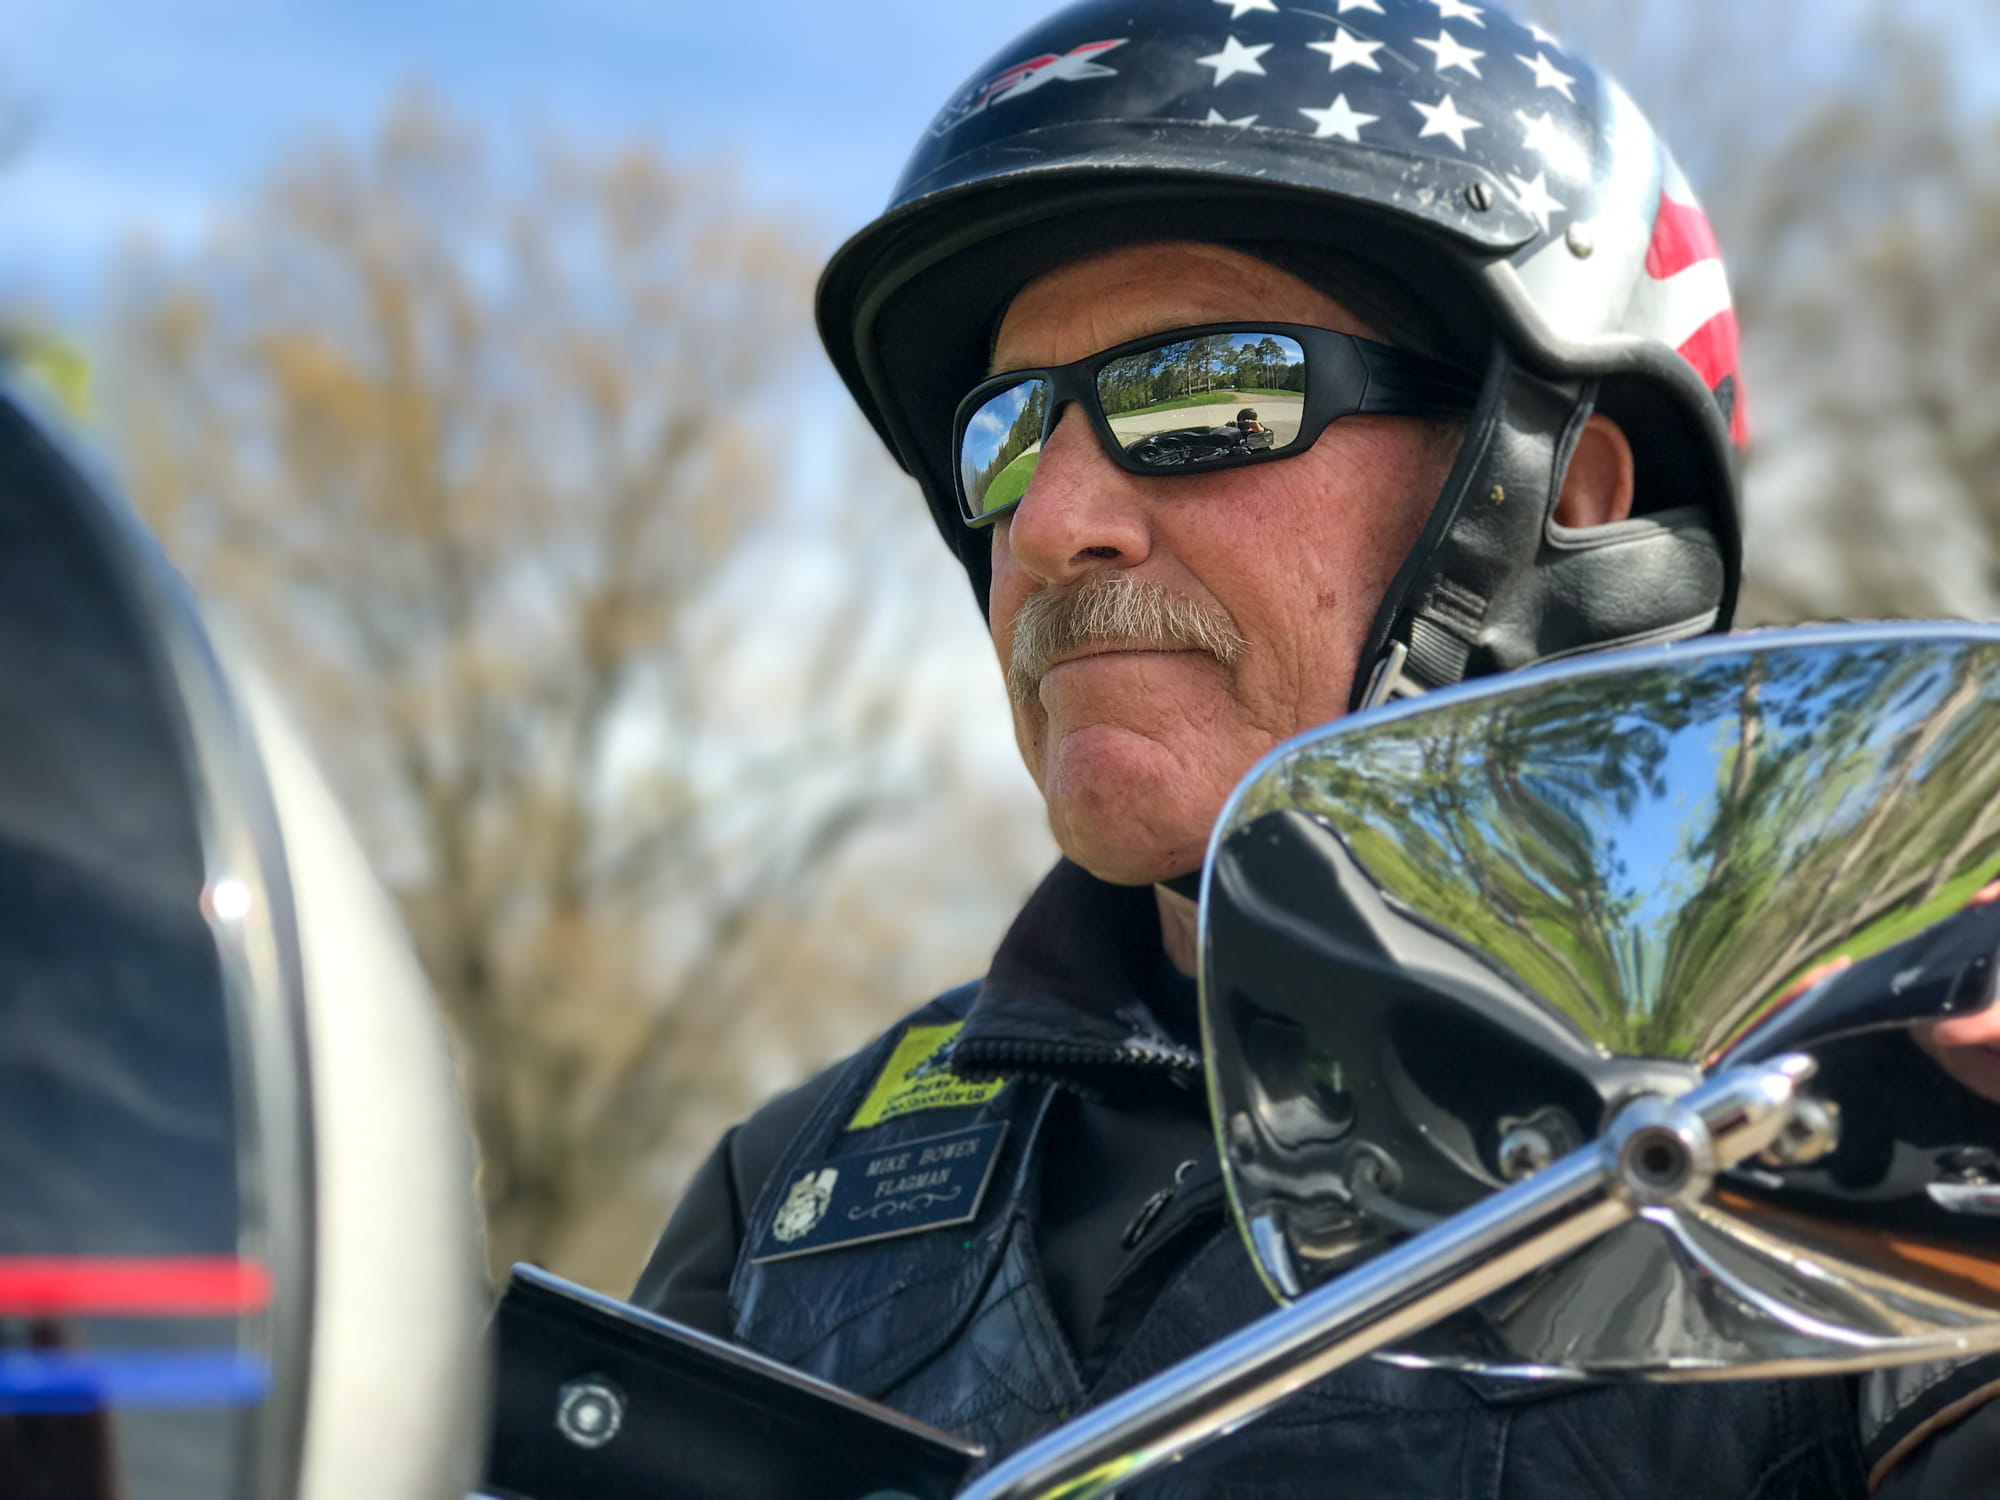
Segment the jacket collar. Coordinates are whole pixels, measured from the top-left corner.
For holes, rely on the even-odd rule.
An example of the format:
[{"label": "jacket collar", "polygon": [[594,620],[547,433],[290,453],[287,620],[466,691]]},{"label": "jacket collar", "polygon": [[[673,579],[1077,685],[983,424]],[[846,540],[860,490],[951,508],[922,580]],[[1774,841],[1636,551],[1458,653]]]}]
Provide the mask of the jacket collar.
[{"label": "jacket collar", "polygon": [[1172,969],[1162,952],[1156,898],[1151,888],[1111,886],[1066,859],[1058,863],[1030,898],[1002,942],[952,1050],[951,1068],[964,1076],[1035,1076],[1081,1092],[1107,1094],[1166,1081],[1182,1087],[1197,1087],[1201,1078],[1193,983]]}]

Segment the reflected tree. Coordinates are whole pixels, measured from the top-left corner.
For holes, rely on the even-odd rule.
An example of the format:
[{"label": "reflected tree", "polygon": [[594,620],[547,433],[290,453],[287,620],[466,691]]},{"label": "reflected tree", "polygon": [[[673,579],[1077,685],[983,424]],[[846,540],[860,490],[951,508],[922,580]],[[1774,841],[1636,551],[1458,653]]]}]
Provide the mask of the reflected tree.
[{"label": "reflected tree", "polygon": [[1800,971],[1839,952],[1865,957],[1936,919],[1992,876],[2000,840],[2000,702],[1989,685],[1990,656],[1971,650],[1857,646],[1738,654],[1686,666],[1650,666],[1453,705],[1332,739],[1298,759],[1253,809],[1299,804],[1325,815],[1387,892],[1474,949],[1602,1042],[1624,1052],[1683,1058],[1698,1055],[1766,1009]]}]

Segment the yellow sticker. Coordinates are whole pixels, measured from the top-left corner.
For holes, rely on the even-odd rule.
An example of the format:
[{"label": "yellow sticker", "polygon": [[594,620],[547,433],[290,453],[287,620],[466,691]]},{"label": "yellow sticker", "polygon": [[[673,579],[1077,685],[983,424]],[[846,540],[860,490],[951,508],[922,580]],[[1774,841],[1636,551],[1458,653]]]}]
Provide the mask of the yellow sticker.
[{"label": "yellow sticker", "polygon": [[946,1066],[932,1061],[960,1031],[962,1022],[907,1028],[888,1061],[846,1128],[851,1131],[869,1128],[897,1117],[922,1110],[977,1105],[992,1099],[1006,1083],[1004,1079],[973,1083],[957,1076]]}]

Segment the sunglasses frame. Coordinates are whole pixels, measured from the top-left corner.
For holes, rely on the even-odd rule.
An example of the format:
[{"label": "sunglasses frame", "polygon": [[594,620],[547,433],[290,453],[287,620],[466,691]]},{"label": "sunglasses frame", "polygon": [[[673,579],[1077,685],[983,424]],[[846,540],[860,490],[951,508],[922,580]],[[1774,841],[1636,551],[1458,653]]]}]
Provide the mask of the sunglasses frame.
[{"label": "sunglasses frame", "polygon": [[[990,525],[1019,505],[1019,499],[975,515],[964,482],[961,445],[971,419],[989,399],[1031,378],[1047,379],[1051,391],[1040,440],[1045,444],[1069,403],[1083,408],[1107,456],[1123,471],[1144,477],[1169,478],[1203,475],[1294,457],[1309,450],[1332,421],[1358,414],[1441,415],[1471,409],[1479,392],[1477,378],[1444,362],[1352,334],[1301,324],[1255,321],[1206,324],[1168,330],[1125,342],[1059,366],[1022,368],[998,373],[977,384],[960,402],[954,416],[951,451],[952,478],[962,521],[973,529]],[[1213,334],[1262,333],[1286,337],[1301,346],[1307,375],[1299,432],[1285,447],[1228,454],[1189,466],[1149,466],[1131,458],[1120,444],[1101,405],[1096,379],[1105,366],[1120,358]]]}]

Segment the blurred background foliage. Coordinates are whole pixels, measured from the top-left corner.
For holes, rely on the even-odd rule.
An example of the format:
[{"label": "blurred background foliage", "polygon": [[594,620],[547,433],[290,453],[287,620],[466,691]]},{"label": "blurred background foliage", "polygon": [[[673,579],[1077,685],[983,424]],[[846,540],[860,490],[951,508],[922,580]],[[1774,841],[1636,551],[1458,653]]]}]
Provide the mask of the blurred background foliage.
[{"label": "blurred background foliage", "polygon": [[[836,236],[743,187],[741,163],[684,153],[658,137],[579,146],[546,124],[497,133],[453,111],[449,77],[401,93],[367,133],[270,140],[268,171],[200,236],[120,256],[84,330],[42,304],[16,261],[0,284],[0,349],[89,416],[132,496],[225,628],[290,697],[408,917],[460,1043],[497,1268],[522,1257],[622,1292],[687,1175],[726,1124],[945,985],[974,973],[1052,851],[1007,739],[999,679],[957,575],[909,486],[841,407],[809,331],[809,281]],[[1674,7],[1562,0],[1526,10],[1624,80],[1672,143],[1719,227],[1743,319],[1753,435],[1747,624],[1816,617],[1995,613],[2000,560],[2000,112],[1967,39],[1991,29],[1967,7],[1706,0]],[[33,84],[8,73],[0,104],[0,175],[35,145]],[[1010,14],[977,37],[969,59],[997,49],[1022,18]],[[835,71],[865,80],[872,60],[860,43]],[[923,81],[940,100],[968,63]],[[899,162],[869,161],[880,196]]]},{"label": "blurred background foliage", "polygon": [[[980,757],[935,710],[938,672],[994,678],[959,583],[935,564],[921,506],[854,432],[800,459],[813,254],[785,219],[751,208],[719,165],[673,161],[648,144],[584,156],[545,138],[511,174],[493,172],[481,141],[432,98],[411,92],[358,149],[318,144],[288,156],[220,238],[190,257],[136,252],[120,268],[101,382],[109,432],[131,496],[230,632],[274,674],[318,747],[405,913],[460,1045],[495,1269],[524,1258],[622,1291],[685,1176],[723,1127],[767,1095],[850,1048],[931,990],[979,971],[994,934],[1047,858],[1031,806],[981,788]],[[964,623],[949,661],[923,644],[944,612]],[[938,838],[978,866],[939,869]]]}]

